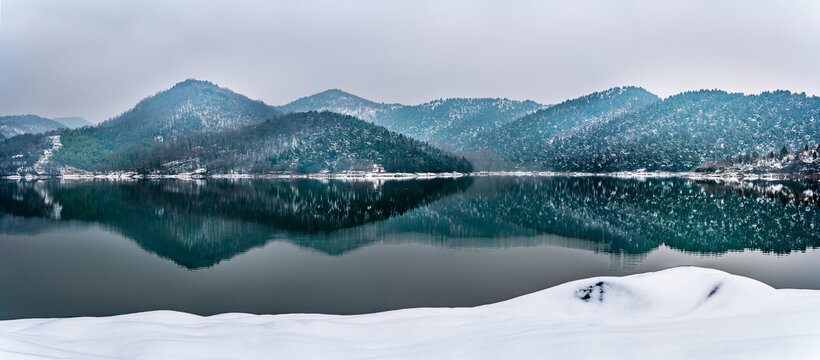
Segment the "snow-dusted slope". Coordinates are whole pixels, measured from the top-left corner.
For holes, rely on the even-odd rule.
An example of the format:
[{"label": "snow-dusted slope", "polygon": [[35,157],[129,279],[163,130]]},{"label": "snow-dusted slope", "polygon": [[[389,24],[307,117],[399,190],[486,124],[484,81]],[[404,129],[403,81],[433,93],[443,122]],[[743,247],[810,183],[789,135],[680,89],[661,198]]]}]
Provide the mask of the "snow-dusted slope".
[{"label": "snow-dusted slope", "polygon": [[726,173],[781,173],[811,175],[815,175],[820,174],[820,145],[813,145],[812,147],[806,146],[798,152],[792,153],[788,152],[786,148],[777,153],[773,152],[761,157],[756,152],[752,154],[743,154],[716,162],[711,162],[703,164],[694,170],[696,171]]},{"label": "snow-dusted slope", "polygon": [[306,314],[272,315],[226,314],[206,318],[167,310],[103,318],[33,319],[0,322],[0,358],[19,359],[337,359],[523,359],[817,359],[820,349],[820,292],[803,290],[777,290],[754,280],[714,270],[698,268],[676,268],[659,272],[623,277],[603,277],[576,281],[500,303],[472,308],[422,308],[352,316]]},{"label": "snow-dusted slope", "polygon": [[301,98],[288,104],[276,108],[283,113],[325,110],[353,116],[421,141],[449,149],[461,149],[480,134],[486,133],[528,114],[545,107],[533,101],[519,101],[496,98],[459,98],[441,99],[418,105],[409,105],[377,103],[336,89],[332,89],[310,96]]},{"label": "snow-dusted slope", "polygon": [[4,137],[8,138],[22,134],[39,134],[67,127],[59,122],[54,120],[41,117],[34,115],[11,115],[9,116],[0,116],[0,138]]},{"label": "snow-dusted slope", "polygon": [[277,107],[281,113],[319,111],[325,110],[356,117],[362,120],[369,122],[378,123],[378,119],[394,109],[404,106],[399,104],[393,104],[377,103],[343,91],[339,89],[330,89],[320,93],[298,99],[288,104]]}]

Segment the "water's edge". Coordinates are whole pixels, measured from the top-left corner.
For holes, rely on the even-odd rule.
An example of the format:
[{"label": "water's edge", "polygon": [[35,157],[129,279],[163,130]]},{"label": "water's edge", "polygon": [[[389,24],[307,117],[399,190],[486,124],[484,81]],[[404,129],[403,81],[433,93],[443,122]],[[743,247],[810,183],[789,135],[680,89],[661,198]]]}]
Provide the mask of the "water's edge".
[{"label": "water's edge", "polygon": [[51,179],[80,180],[105,179],[112,180],[167,179],[316,179],[386,180],[397,179],[422,179],[472,177],[507,176],[569,177],[600,177],[644,179],[649,178],[682,178],[694,180],[719,180],[730,181],[753,180],[772,181],[795,180],[820,180],[820,174],[764,173],[725,172],[720,173],[680,172],[657,172],[635,171],[611,172],[563,172],[541,171],[481,171],[466,173],[453,172],[443,173],[395,173],[373,172],[318,173],[300,174],[293,173],[271,174],[242,174],[238,173],[220,174],[190,173],[168,174],[140,174],[132,172],[119,172],[98,174],[25,175],[27,176],[14,175],[1,177],[10,180],[28,180]]}]

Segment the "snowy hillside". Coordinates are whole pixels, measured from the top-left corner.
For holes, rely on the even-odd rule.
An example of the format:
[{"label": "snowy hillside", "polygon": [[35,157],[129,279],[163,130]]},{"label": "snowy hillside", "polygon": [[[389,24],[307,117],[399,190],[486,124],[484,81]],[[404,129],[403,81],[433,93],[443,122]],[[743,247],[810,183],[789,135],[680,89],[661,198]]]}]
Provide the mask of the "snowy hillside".
[{"label": "snowy hillside", "polygon": [[562,103],[539,111],[511,122],[491,132],[478,137],[469,145],[469,149],[489,151],[509,162],[511,166],[518,166],[526,168],[539,168],[544,160],[554,154],[544,153],[544,146],[576,134],[582,134],[597,126],[601,126],[621,115],[636,111],[659,100],[657,96],[641,88],[635,87],[617,87],[566,101]]},{"label": "snowy hillside", "polygon": [[0,116],[0,138],[8,138],[22,134],[38,134],[59,129],[67,127],[58,121],[34,115],[11,115],[9,116]]},{"label": "snowy hillside", "polygon": [[747,95],[716,90],[702,90],[682,93],[652,104],[636,112],[627,114],[583,132],[543,144],[520,159],[527,166],[546,169],[576,171],[625,171],[643,169],[654,171],[688,171],[705,162],[744,152],[756,151],[762,154],[786,146],[793,150],[806,144],[815,145],[820,136],[820,98],[785,91],[765,92],[759,95]]},{"label": "snowy hillside", "polygon": [[276,108],[283,112],[299,112],[315,110],[325,110],[353,116],[416,139],[449,149],[462,149],[478,135],[489,132],[507,123],[545,107],[532,101],[518,101],[496,98],[461,98],[441,99],[418,105],[387,104],[374,102],[334,88],[317,94],[299,99],[291,103]]},{"label": "snowy hillside", "polygon": [[156,173],[169,173],[190,172],[201,169],[212,174],[245,173],[263,174],[274,173],[338,173],[348,171],[377,171],[414,173],[419,172],[468,172],[473,169],[468,162],[462,158],[447,154],[438,149],[353,117],[329,112],[306,112],[289,114],[256,124],[217,133],[198,133],[131,152],[125,149],[120,155],[120,162],[112,164],[112,169]]},{"label": "snowy hillside", "polygon": [[[290,113],[325,110],[351,116],[425,144],[416,144],[432,152],[435,147],[464,156],[478,170],[520,170],[599,173],[638,170],[678,172],[730,166],[725,171],[818,174],[818,163],[812,158],[789,158],[750,166],[750,161],[721,163],[719,159],[740,154],[763,154],[784,147],[797,150],[805,145],[817,146],[820,133],[820,98],[781,90],[752,96],[716,90],[688,91],[662,100],[638,86],[613,88],[547,107],[534,102],[503,99],[442,99],[415,106],[377,103],[337,90],[330,90],[274,108],[206,81],[186,80],[139,102],[134,108],[101,124],[70,130],[50,119],[37,118],[57,125],[24,130],[34,132],[59,129],[62,147],[38,168],[87,171],[183,169],[175,164],[194,164],[210,155],[209,169],[229,172],[268,169],[272,171],[339,171],[387,166],[372,149],[363,149],[375,143],[365,137],[358,139],[343,127],[331,127],[337,134],[314,127],[311,131],[291,134],[291,138],[268,132],[267,142],[256,141],[257,149],[242,143],[232,144],[217,160],[211,143],[199,141],[211,137],[230,140],[218,133],[254,126]],[[0,159],[0,174],[24,174],[41,158],[48,139],[0,140],[0,152],[13,157]],[[159,148],[180,146],[187,140],[186,157],[169,158],[169,152],[157,157]],[[21,132],[20,127],[5,127],[0,120],[0,131],[7,137]],[[200,147],[195,150],[190,142],[195,137]],[[356,130],[362,124],[350,123]],[[355,141],[358,150],[349,149]]]},{"label": "snowy hillside", "polygon": [[756,152],[738,155],[736,158],[728,157],[721,161],[717,162],[710,162],[702,165],[695,169],[698,171],[724,173],[782,173],[812,175],[816,175],[820,174],[820,144],[812,148],[806,145],[798,152],[792,153],[784,146],[778,153],[772,152],[762,156]]},{"label": "snowy hillside", "polygon": [[42,170],[45,166],[41,161],[49,151],[53,156],[54,144],[51,136],[46,136],[43,134],[24,134],[0,141],[0,174],[5,175],[17,175],[29,173],[36,173],[35,164]]},{"label": "snowy hillside", "polygon": [[[210,174],[247,173],[307,173],[357,171],[415,172],[469,172],[473,168],[465,159],[447,154],[434,147],[353,117],[330,112],[294,113],[282,115],[273,107],[205,81],[187,80],[141,101],[132,109],[99,125],[60,132],[60,148],[52,149],[47,138],[16,139],[0,142],[0,154],[7,154],[0,161],[0,174],[11,175],[40,174],[74,174],[92,172],[102,173],[116,171],[162,174],[206,172]],[[334,91],[327,96],[334,96],[340,91]]]},{"label": "snowy hillside", "polygon": [[403,107],[399,104],[391,104],[377,103],[351,94],[338,89],[331,89],[320,93],[298,99],[288,104],[276,108],[282,113],[316,111],[320,111],[325,110],[355,117],[370,122],[379,123],[379,119],[392,110],[398,107]]},{"label": "snowy hillside", "polygon": [[363,315],[343,316],[311,314],[257,315],[231,313],[208,317],[168,311],[159,311],[100,318],[31,319],[0,321],[0,357],[12,359],[54,359],[77,358],[114,359],[359,359],[363,358],[404,359],[652,359],[815,359],[820,338],[820,292],[807,290],[777,290],[757,281],[711,269],[685,267],[625,277],[601,277],[575,281],[503,302],[472,308],[418,308]]},{"label": "snowy hillside", "polygon": [[101,128],[132,128],[150,135],[168,137],[192,131],[214,131],[256,123],[269,119],[278,114],[274,109],[260,101],[253,100],[207,81],[191,79],[178,83],[168,90],[162,91],[139,102],[135,107],[119,116],[101,123]]},{"label": "snowy hillside", "polygon": [[257,123],[273,118],[279,114],[276,110],[260,101],[255,101],[209,82],[190,79],[175,85],[171,88],[144,99],[133,108],[96,126],[64,131],[61,135],[63,147],[53,158],[53,162],[60,166],[89,170],[110,168],[117,163],[120,151],[127,150],[131,152],[167,141],[172,141],[184,135],[199,132],[216,132]]},{"label": "snowy hillside", "polygon": [[473,99],[454,98],[452,99],[442,99],[415,106],[408,106],[397,109],[382,121],[383,125],[390,129],[414,138],[447,148],[462,150],[478,136],[492,131],[521,117],[545,107],[532,101],[516,101],[507,99],[491,98]]}]

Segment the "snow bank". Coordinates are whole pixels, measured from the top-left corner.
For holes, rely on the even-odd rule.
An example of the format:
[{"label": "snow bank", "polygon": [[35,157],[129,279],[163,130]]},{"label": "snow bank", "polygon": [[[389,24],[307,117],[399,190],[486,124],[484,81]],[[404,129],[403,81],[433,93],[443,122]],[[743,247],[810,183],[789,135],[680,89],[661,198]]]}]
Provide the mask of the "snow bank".
[{"label": "snow bank", "polygon": [[159,311],[101,318],[33,319],[0,322],[0,358],[7,359],[328,359],[501,359],[801,359],[817,359],[820,354],[820,291],[796,290],[777,290],[754,280],[709,269],[687,267],[625,277],[601,277],[572,282],[504,302],[472,308],[421,308],[352,316],[305,314],[270,315],[228,314],[205,317],[170,311]]}]

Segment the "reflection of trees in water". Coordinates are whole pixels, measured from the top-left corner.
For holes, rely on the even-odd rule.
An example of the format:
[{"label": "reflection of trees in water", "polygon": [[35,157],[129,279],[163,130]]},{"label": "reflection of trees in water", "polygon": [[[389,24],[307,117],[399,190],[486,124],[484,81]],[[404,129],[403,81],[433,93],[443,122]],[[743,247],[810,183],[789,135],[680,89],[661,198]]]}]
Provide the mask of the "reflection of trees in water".
[{"label": "reflection of trees in water", "polygon": [[797,206],[804,205],[820,205],[820,189],[816,182],[798,181],[783,181],[775,183],[767,181],[699,181],[698,184],[713,192],[720,191],[728,191],[744,197],[756,197],[762,195],[774,200],[779,200],[784,206],[793,203]]},{"label": "reflection of trees in water", "polygon": [[[641,254],[664,244],[680,250],[703,253],[721,253],[732,250],[755,249],[780,253],[820,246],[820,237],[814,229],[820,227],[819,207],[802,201],[787,201],[754,187],[744,187],[741,194],[729,189],[682,179],[653,179],[641,180],[594,177],[520,177],[478,179],[472,188],[466,193],[412,212],[404,217],[392,220],[406,227],[421,226],[428,231],[451,237],[484,237],[489,239],[536,234],[552,234],[608,244],[607,251]],[[781,186],[796,194],[811,194],[807,184],[770,184],[766,186]]]},{"label": "reflection of trees in water", "polygon": [[703,253],[721,253],[732,250],[755,249],[780,253],[820,246],[820,238],[814,228],[820,228],[820,210],[814,197],[816,185],[804,183],[776,183],[730,184],[672,179],[633,180],[596,177],[491,177],[476,178],[388,181],[381,183],[331,180],[153,181],[113,182],[103,181],[64,183],[50,181],[31,183],[0,182],[0,211],[11,215],[98,223],[136,241],[141,247],[189,268],[207,267],[277,238],[327,254],[341,254],[378,241],[419,242],[458,248],[531,246],[549,244],[612,254],[628,264],[640,260],[645,254],[663,244],[679,250]]},{"label": "reflection of trees in water", "polygon": [[47,205],[36,211],[23,212],[19,209],[35,208],[44,203],[42,194],[32,190],[37,186],[45,188],[45,194],[61,207],[61,220],[75,220],[99,223],[136,241],[141,247],[189,268],[207,267],[267,242],[275,234],[292,234],[296,239],[340,229],[349,228],[403,214],[411,209],[468,187],[471,179],[460,179],[435,179],[419,181],[389,181],[379,184],[370,182],[324,181],[303,179],[275,181],[226,181],[210,180],[206,182],[174,181],[151,181],[117,182],[99,181],[62,184],[57,182],[19,183],[4,183],[3,196],[23,195],[25,205],[3,203],[5,213],[25,216],[29,214],[50,217]]}]

